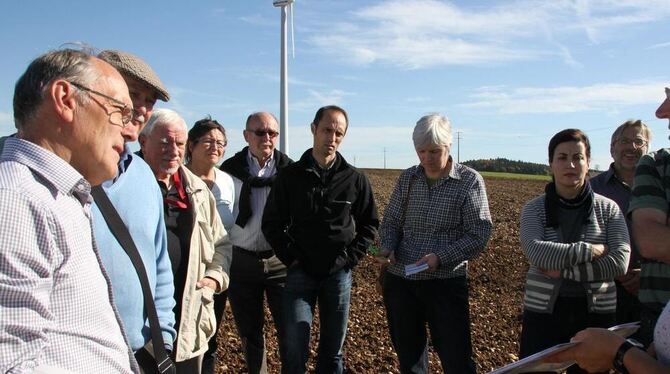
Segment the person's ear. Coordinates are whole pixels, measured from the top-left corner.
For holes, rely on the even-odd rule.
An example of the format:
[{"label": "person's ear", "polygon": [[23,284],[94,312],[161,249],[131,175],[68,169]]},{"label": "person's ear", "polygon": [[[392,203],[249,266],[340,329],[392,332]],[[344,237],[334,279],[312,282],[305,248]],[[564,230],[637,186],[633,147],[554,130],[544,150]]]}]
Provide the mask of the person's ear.
[{"label": "person's ear", "polygon": [[312,134],[315,135],[316,127],[316,126],[313,122],[310,126]]},{"label": "person's ear", "polygon": [[65,122],[71,123],[74,120],[75,112],[79,103],[77,99],[76,88],[71,84],[68,81],[60,79],[52,83],[48,91],[48,100],[52,105],[57,115]]},{"label": "person's ear", "polygon": [[146,141],[146,135],[145,135],[141,133],[140,134],[138,137],[138,141],[140,145],[141,150],[144,152]]}]

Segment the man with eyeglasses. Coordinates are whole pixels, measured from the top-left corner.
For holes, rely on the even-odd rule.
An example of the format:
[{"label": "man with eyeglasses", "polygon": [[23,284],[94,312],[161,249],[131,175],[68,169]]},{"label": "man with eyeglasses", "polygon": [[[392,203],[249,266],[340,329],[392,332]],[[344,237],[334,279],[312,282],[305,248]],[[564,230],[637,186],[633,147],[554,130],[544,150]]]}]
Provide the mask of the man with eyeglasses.
[{"label": "man with eyeglasses", "polygon": [[[670,168],[670,148],[662,148],[655,152],[652,152],[641,157],[636,168],[633,191],[627,215],[632,219],[633,237],[642,257],[641,264],[640,289],[638,295],[640,303],[640,315],[641,327],[638,333],[639,339],[643,344],[647,345],[654,340],[654,328],[659,317],[670,299],[670,225]],[[670,119],[670,89],[665,88],[666,98],[656,111],[656,116],[660,119]]]},{"label": "man with eyeglasses", "polygon": [[[153,110],[154,105],[158,99],[167,102],[170,98],[168,92],[157,75],[149,65],[138,57],[126,52],[114,50],[104,50],[98,56],[118,70],[126,81],[134,108],[129,114],[133,121],[121,131],[125,143],[124,150],[117,166],[117,173],[101,186],[125,225],[139,253],[147,276],[166,353],[173,351],[173,342],[176,336],[173,308],[175,304],[173,278],[168,251],[161,193],[151,169],[143,159],[131,151],[130,144],[138,140],[138,134],[144,127]],[[143,373],[157,373],[158,368],[153,347],[150,323],[145,306],[140,279],[128,255],[108,225],[98,205],[94,203],[93,210],[94,233],[100,249],[101,258],[109,274],[118,309],[124,324],[130,345]],[[169,363],[164,363],[162,367],[167,367]]]},{"label": "man with eyeglasses", "polygon": [[[610,150],[613,161],[608,170],[589,180],[594,191],[615,201],[622,212],[626,212],[631,198],[636,165],[642,155],[648,153],[648,145],[651,140],[651,131],[648,126],[639,120],[628,120],[616,128],[611,137]],[[637,296],[640,285],[640,258],[639,251],[631,239],[631,256],[627,273],[615,280],[617,291],[616,319],[618,324],[637,321],[640,319],[640,308]],[[632,239],[632,223],[628,219],[627,224],[630,236]]]},{"label": "man with eyeglasses", "polygon": [[267,373],[266,347],[264,333],[264,300],[267,296],[267,302],[277,330],[280,360],[284,363],[285,351],[284,347],[282,315],[282,295],[286,279],[286,268],[276,256],[272,248],[261,231],[261,220],[268,195],[277,173],[292,162],[288,156],[276,149],[279,133],[277,119],[269,112],[256,112],[248,116],[243,136],[248,145],[222,164],[221,169],[233,177],[235,188],[235,201],[233,215],[236,221],[230,233],[234,253],[231,268],[231,283],[228,294],[238,333],[241,339],[247,367],[250,374]]},{"label": "man with eyeglasses", "polygon": [[18,134],[6,140],[0,162],[0,300],[0,372],[79,373],[137,373],[139,369],[125,339],[123,325],[114,305],[114,297],[93,236],[91,217],[91,188],[116,175],[118,162],[123,149],[122,128],[127,126],[131,118],[132,105],[125,82],[116,70],[105,62],[82,51],[64,49],[47,53],[34,60],[16,83],[14,97],[14,116]]}]

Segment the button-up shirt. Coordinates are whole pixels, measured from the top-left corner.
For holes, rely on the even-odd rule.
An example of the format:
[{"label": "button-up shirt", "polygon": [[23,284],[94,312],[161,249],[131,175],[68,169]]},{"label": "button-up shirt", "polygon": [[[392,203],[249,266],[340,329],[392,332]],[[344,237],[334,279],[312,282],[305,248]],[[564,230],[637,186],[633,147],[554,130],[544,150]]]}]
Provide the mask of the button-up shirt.
[{"label": "button-up shirt", "polygon": [[[623,213],[627,212],[632,194],[631,186],[622,181],[616,174],[613,162],[607,171],[600,174],[590,179],[589,181],[594,192],[604,196],[615,201]],[[629,269],[640,269],[640,257],[639,252],[633,240],[632,225],[630,218],[626,215],[626,221],[631,244],[631,253]]]},{"label": "button-up shirt", "polygon": [[114,307],[111,287],[93,242],[90,214],[91,197],[89,183],[66,162],[54,154],[32,143],[16,138],[6,139],[0,162],[0,279],[0,372],[18,373],[37,369],[46,372],[109,373],[130,373],[138,371],[134,358],[127,344],[118,314]]},{"label": "button-up shirt", "polygon": [[[234,225],[230,232],[231,241],[234,245],[250,251],[267,251],[272,249],[261,231],[261,222],[266,201],[271,189],[271,185],[267,187],[251,188],[251,197],[250,201],[252,214],[244,228]],[[250,151],[247,153],[247,161],[250,174],[257,177],[265,178],[273,176],[276,172],[275,161],[274,157],[269,158],[262,167]],[[241,188],[243,183],[240,179],[233,177],[235,188],[235,201],[239,202]],[[234,205],[233,215],[236,219],[239,212],[239,203]]]},{"label": "button-up shirt", "polygon": [[389,273],[404,277],[404,266],[414,263],[427,254],[433,253],[439,258],[440,266],[433,272],[422,272],[405,277],[412,280],[465,276],[467,272],[467,261],[476,257],[486,246],[492,230],[492,222],[484,182],[481,176],[471,168],[452,161],[452,166],[448,175],[429,185],[423,167],[415,166],[404,171],[399,178],[385,211],[380,233],[382,249],[393,251],[397,262],[389,267]]}]

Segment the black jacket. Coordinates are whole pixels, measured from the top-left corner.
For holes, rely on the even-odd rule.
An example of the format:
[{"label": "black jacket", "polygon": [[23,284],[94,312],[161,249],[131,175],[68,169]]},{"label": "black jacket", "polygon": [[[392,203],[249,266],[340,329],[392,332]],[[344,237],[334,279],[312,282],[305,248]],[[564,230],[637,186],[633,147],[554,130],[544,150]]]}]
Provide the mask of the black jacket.
[{"label": "black jacket", "polygon": [[304,153],[299,161],[281,170],[278,175],[266,203],[262,223],[262,231],[278,257],[285,265],[290,266],[296,259],[306,273],[319,278],[327,276],[345,267],[352,269],[366,253],[367,249],[374,239],[379,223],[378,215],[369,181],[364,174],[348,164],[338,152],[334,165],[326,172],[321,171],[312,157],[312,148]]}]

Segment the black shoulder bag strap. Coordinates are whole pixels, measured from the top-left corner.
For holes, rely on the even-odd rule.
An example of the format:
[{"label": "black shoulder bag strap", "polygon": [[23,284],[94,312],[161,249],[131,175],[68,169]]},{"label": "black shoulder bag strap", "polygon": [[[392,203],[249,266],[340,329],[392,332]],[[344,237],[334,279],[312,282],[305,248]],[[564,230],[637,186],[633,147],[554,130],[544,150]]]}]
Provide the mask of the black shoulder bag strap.
[{"label": "black shoulder bag strap", "polygon": [[174,365],[166,352],[163,338],[160,330],[160,326],[149,282],[145,268],[139,253],[126,226],[101,186],[92,187],[91,193],[110,230],[129,257],[138,275],[143,292],[144,305],[150,325],[153,349],[158,371],[162,373],[168,372]]}]

